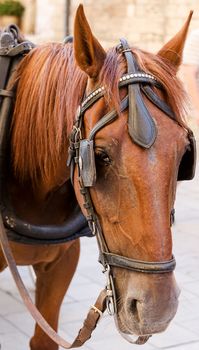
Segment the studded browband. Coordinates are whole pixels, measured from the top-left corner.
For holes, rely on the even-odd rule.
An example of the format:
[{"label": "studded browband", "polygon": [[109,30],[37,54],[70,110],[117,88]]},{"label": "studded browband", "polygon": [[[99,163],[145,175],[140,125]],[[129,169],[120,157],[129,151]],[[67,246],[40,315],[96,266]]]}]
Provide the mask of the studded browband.
[{"label": "studded browband", "polygon": [[[157,87],[160,87],[160,85],[157,80],[153,75],[145,73],[143,73],[139,72],[141,73],[136,73],[126,74],[122,76],[119,80],[119,87],[127,85],[132,83],[151,83],[157,85]],[[101,86],[90,93],[84,100],[81,104],[81,111],[83,112],[85,108],[87,109],[90,105],[90,101],[93,105],[93,103],[105,94],[106,90],[104,86]]]},{"label": "studded browband", "polygon": [[[67,165],[71,167],[71,180],[73,184],[74,168],[74,164],[77,160],[78,155],[76,155],[76,151],[80,140],[79,136],[81,132],[80,131],[81,127],[82,129],[83,116],[86,110],[90,107],[102,97],[105,95],[106,91],[105,87],[101,86],[90,93],[82,102],[79,106],[77,110],[75,122],[70,138],[69,154],[68,156]],[[156,97],[160,105],[161,105],[162,100],[154,94],[154,95],[150,86],[151,85],[155,86],[159,88],[162,86],[153,75],[146,73],[141,73],[136,73],[126,74],[121,77],[119,81],[119,87],[126,86],[130,84],[143,84],[143,88],[145,86],[151,89],[149,91],[147,88],[147,95],[150,95],[150,100],[155,100],[154,96]],[[90,134],[88,139],[89,141],[93,140],[97,132],[102,128],[117,118],[118,114],[116,110],[114,109],[101,118],[96,124],[93,128]],[[128,95],[120,102],[120,112],[124,111],[129,105],[129,97]],[[161,106],[166,114],[170,113],[172,116],[172,113],[166,104]],[[84,181],[86,186],[90,186],[86,177],[88,178],[90,174],[86,174]]]}]

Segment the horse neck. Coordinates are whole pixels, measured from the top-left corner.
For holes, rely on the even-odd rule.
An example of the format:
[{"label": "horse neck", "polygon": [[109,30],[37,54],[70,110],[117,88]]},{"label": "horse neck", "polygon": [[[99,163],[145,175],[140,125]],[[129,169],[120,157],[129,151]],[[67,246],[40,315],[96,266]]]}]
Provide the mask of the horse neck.
[{"label": "horse neck", "polygon": [[[13,117],[12,130],[12,154],[15,174],[21,179],[28,178],[38,187],[42,188],[45,192],[62,182],[69,177],[69,172],[66,168],[66,163],[68,143],[68,135],[71,130],[76,110],[84,91],[86,82],[86,77],[77,67],[74,61],[72,45],[48,44],[37,48],[27,55],[18,69],[18,83],[15,108]],[[21,117],[23,114],[23,121]]]}]

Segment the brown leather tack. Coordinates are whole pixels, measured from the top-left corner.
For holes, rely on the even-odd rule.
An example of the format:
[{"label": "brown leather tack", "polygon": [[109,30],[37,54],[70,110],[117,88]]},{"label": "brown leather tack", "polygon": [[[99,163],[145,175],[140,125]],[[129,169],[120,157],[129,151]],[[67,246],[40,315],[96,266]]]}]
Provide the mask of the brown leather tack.
[{"label": "brown leather tack", "polygon": [[90,337],[97,324],[101,314],[105,311],[106,307],[106,290],[102,290],[94,306],[92,306],[84,322],[83,326],[80,330],[78,335],[74,341],[70,343],[58,335],[46,321],[40,313],[34,304],[27,290],[22,281],[15,262],[9,243],[3,223],[1,214],[0,216],[0,240],[3,252],[6,260],[16,284],[20,294],[27,308],[37,324],[41,327],[46,334],[56,343],[66,349],[82,346]]}]

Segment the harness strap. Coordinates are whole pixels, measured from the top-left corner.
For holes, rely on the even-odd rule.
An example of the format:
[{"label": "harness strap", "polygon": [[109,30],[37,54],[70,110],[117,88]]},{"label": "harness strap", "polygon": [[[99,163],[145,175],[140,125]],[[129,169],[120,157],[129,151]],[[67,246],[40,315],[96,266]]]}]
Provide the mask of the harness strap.
[{"label": "harness strap", "polygon": [[141,272],[150,274],[159,273],[166,273],[171,272],[175,269],[176,263],[174,256],[170,260],[161,262],[151,262],[136,260],[122,256],[121,256],[107,252],[101,252],[101,255],[103,255],[103,259],[111,266],[128,269],[129,270],[137,272]]},{"label": "harness strap", "polygon": [[14,92],[11,90],[0,89],[0,96],[7,97],[12,97],[10,98],[14,97]]},{"label": "harness strap", "polygon": [[[117,118],[118,114],[116,110],[112,110],[112,111],[108,113],[98,121],[91,131],[89,136],[89,140],[93,140],[95,136],[96,133],[105,126],[107,125],[115,119]],[[120,108],[121,112],[125,110],[128,106],[129,101],[129,97],[127,96],[121,101]]]},{"label": "harness strap", "polygon": [[9,243],[2,220],[2,216],[0,214],[0,236],[1,246],[7,263],[9,267],[14,280],[16,284],[20,294],[27,308],[37,324],[38,324],[47,335],[49,337],[57,344],[62,347],[66,349],[74,348],[82,346],[90,337],[98,322],[101,316],[106,309],[106,302],[107,294],[106,290],[102,290],[97,299],[95,303],[90,309],[85,320],[84,321],[83,325],[74,341],[71,343],[68,342],[56,333],[55,331],[47,322],[43,317],[34,304],[21,278],[16,265]]},{"label": "harness strap", "polygon": [[32,43],[28,41],[27,42],[23,42],[14,47],[11,48],[7,47],[0,48],[0,55],[4,56],[8,56],[12,57],[16,56],[20,54],[28,53],[31,49],[35,47],[36,46]]},{"label": "harness strap", "polygon": [[176,122],[176,120],[173,112],[170,107],[169,107],[167,103],[166,103],[156,94],[155,93],[150,86],[145,85],[144,87],[142,84],[141,89],[147,98],[156,106],[165,113],[172,119]]},{"label": "harness strap", "polygon": [[4,91],[4,88],[5,86],[8,78],[8,74],[10,67],[11,62],[10,58],[6,57],[4,57],[0,55],[0,88],[2,93],[0,95],[0,103],[1,105],[3,98],[5,89]]},{"label": "harness strap", "polygon": [[71,216],[65,220],[62,224],[56,225],[35,225],[23,220],[16,216],[16,215],[5,200],[4,201],[5,208],[4,206],[1,211],[4,224],[6,228],[12,230],[12,233],[8,232],[8,236],[11,241],[14,236],[13,230],[15,234],[19,234],[19,241],[25,237],[29,239],[30,243],[36,239],[38,244],[47,244],[55,242],[59,243],[68,241],[85,235],[88,236],[93,236],[89,229],[86,220],[78,206],[74,207],[74,212],[72,212]]},{"label": "harness strap", "polygon": [[[150,74],[141,72],[137,72],[139,73],[131,73],[125,74],[119,79],[119,83],[118,85],[119,87],[126,86],[132,84],[148,84],[156,86],[157,88],[161,88],[162,86],[156,79],[155,77]],[[79,119],[79,114],[83,115],[86,110],[102,97],[105,95],[106,91],[105,87],[101,86],[90,93],[83,101],[79,107],[79,109],[77,112],[77,116]]]}]

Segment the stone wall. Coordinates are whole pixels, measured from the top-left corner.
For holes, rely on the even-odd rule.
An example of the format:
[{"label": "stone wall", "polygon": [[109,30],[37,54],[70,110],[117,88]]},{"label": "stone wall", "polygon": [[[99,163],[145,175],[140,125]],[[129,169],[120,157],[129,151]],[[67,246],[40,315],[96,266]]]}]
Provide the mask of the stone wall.
[{"label": "stone wall", "polygon": [[35,31],[36,12],[36,0],[21,0],[21,2],[24,6],[25,8],[25,12],[23,16],[22,24],[21,25],[23,32],[33,34]]},{"label": "stone wall", "polygon": [[49,40],[53,40],[57,41],[61,40],[64,36],[65,26],[65,0],[37,0],[36,3],[36,35],[39,35],[41,41]]},{"label": "stone wall", "polygon": [[54,41],[58,41],[62,40],[65,35],[66,29],[66,0],[22,0],[22,1],[26,8],[23,18],[23,23],[22,27],[23,31],[27,34],[34,34],[34,40],[37,42]]},{"label": "stone wall", "polygon": [[199,27],[199,0],[103,0],[25,0],[21,0],[27,6],[24,18],[24,31],[31,33],[35,27],[36,40],[41,42],[51,40],[62,41],[66,32],[66,26],[67,16],[66,12],[67,6],[70,2],[70,31],[73,32],[73,22],[76,9],[79,3],[83,3],[87,17],[96,36],[105,47],[115,45],[120,37],[126,37],[131,43],[147,50],[154,51],[158,50],[164,42],[168,40],[182,25],[191,9],[194,9],[194,15],[190,29]]},{"label": "stone wall", "polygon": [[[142,48],[152,51],[158,50],[161,46],[167,40],[180,29],[188,14],[191,9],[194,9],[194,16],[192,21],[191,28],[199,27],[199,0],[121,0],[113,0],[109,1],[105,0],[100,0],[96,1],[92,0],[82,0],[87,17],[96,36],[105,46],[111,46],[117,43],[119,38],[122,36],[128,38],[129,42]],[[71,17],[71,31],[74,14],[80,0],[72,0]]]}]

